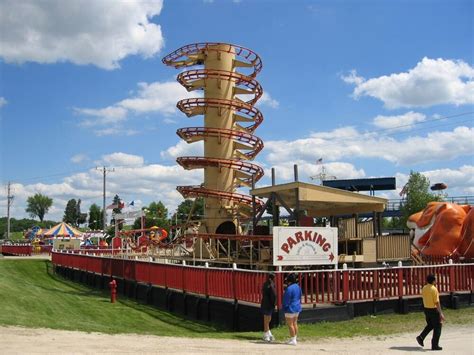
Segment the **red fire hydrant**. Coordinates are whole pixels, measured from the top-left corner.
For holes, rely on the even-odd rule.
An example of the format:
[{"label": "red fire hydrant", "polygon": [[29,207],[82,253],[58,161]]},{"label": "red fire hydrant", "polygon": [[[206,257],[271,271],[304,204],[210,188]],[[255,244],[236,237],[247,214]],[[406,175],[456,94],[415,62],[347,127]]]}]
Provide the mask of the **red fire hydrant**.
[{"label": "red fire hydrant", "polygon": [[113,281],[109,282],[109,286],[111,294],[111,303],[115,303],[116,301],[117,288],[117,284],[115,280],[116,279],[112,279],[112,280]]}]

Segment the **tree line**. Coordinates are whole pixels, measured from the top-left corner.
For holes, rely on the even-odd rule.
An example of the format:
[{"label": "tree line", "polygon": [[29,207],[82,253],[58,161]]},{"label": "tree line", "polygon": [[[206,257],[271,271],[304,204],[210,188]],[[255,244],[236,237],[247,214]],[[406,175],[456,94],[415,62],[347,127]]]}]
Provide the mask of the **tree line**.
[{"label": "tree line", "polygon": [[[151,202],[150,204],[141,208],[145,214],[145,228],[149,228],[156,225],[167,230],[174,224],[183,224],[187,219],[189,214],[193,209],[192,218],[194,220],[202,218],[204,212],[203,208],[204,202],[202,198],[198,198],[195,202],[192,200],[184,200],[178,207],[176,212],[170,216],[168,210],[162,201]],[[44,219],[53,204],[53,199],[40,193],[35,194],[35,195],[28,197],[25,210],[32,219],[17,219],[11,218],[10,223],[10,228],[11,232],[22,232],[36,225],[42,228],[46,228],[51,227],[59,222],[53,221],[48,221]],[[90,206],[88,213],[83,213],[81,209],[81,199],[70,199],[66,205],[62,221],[76,227],[85,227],[91,230],[103,230],[103,209],[98,204],[94,203]],[[112,234],[117,222],[119,229],[123,229],[123,220],[115,221],[114,215],[122,212],[123,207],[119,195],[115,195],[113,199],[112,205],[118,206],[112,209],[112,217],[108,232]],[[7,227],[7,217],[0,218],[0,237],[6,233]],[[141,219],[137,218],[133,224],[133,228],[137,229],[141,228]]]}]

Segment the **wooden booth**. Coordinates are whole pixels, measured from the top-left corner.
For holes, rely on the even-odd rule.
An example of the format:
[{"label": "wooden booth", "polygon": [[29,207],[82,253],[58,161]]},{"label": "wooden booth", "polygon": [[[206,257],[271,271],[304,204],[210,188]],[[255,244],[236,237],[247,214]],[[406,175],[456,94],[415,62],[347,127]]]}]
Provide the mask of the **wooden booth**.
[{"label": "wooden booth", "polygon": [[[377,262],[377,238],[382,237],[381,226],[382,213],[387,203],[386,199],[343,190],[296,181],[294,182],[253,189],[249,192],[253,197],[266,198],[267,202],[265,208],[255,215],[253,223],[255,229],[265,210],[268,205],[273,206],[273,226],[279,226],[280,222],[276,208],[281,207],[286,210],[290,217],[290,225],[299,226],[312,226],[323,223],[338,228],[338,239],[339,263],[358,264],[369,264]],[[371,217],[363,220],[357,216],[363,213],[370,213]]]}]

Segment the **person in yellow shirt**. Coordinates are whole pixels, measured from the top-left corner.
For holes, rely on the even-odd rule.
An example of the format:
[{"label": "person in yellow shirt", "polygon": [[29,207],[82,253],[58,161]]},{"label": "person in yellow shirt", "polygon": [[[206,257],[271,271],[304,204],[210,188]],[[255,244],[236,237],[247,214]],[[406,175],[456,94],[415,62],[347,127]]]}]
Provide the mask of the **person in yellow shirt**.
[{"label": "person in yellow shirt", "polygon": [[433,333],[431,344],[432,344],[432,350],[443,350],[439,345],[439,340],[441,333],[442,323],[445,319],[444,315],[441,309],[439,298],[439,293],[435,285],[436,280],[434,274],[427,275],[426,284],[422,290],[422,294],[425,317],[427,325],[416,339],[419,345],[423,347],[424,345],[423,341],[432,329]]}]

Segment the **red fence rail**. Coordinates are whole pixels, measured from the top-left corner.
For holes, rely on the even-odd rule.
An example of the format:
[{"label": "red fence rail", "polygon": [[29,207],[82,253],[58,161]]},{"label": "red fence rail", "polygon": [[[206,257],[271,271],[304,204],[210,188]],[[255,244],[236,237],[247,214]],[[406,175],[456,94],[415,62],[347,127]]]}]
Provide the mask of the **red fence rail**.
[{"label": "red fence rail", "polygon": [[[296,272],[302,291],[302,303],[308,305],[322,303],[334,303],[352,301],[377,300],[419,295],[428,274],[434,274],[437,279],[437,285],[440,293],[465,292],[474,291],[474,264],[447,264],[423,266],[384,268],[307,271]],[[268,272],[236,269],[225,269],[162,263],[132,259],[52,251],[52,263],[57,266],[71,268],[107,276],[115,277],[202,295],[249,302],[259,304],[261,297],[261,288]],[[284,280],[289,271],[277,272],[276,283],[278,298],[278,306],[281,307]]]},{"label": "red fence rail", "polygon": [[20,256],[30,256],[32,252],[32,246],[29,244],[15,244],[11,245],[4,245],[0,246],[0,253],[4,254]]}]

